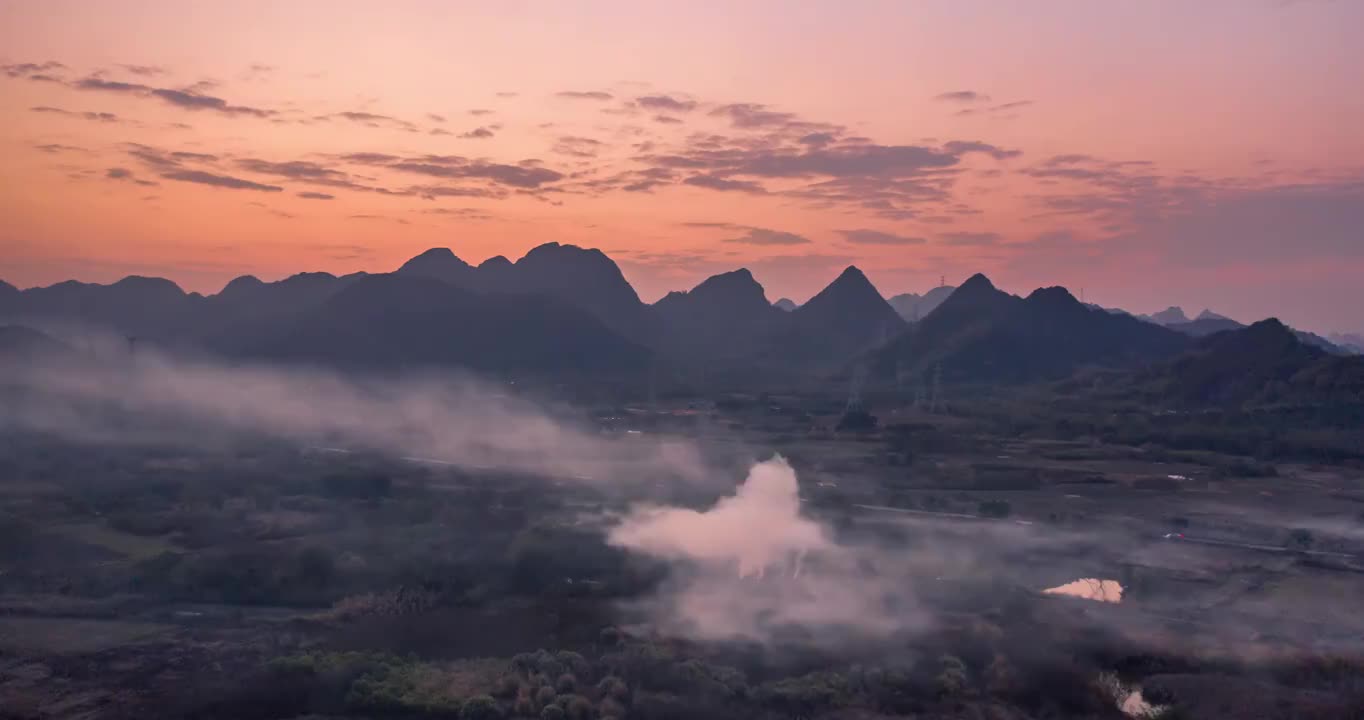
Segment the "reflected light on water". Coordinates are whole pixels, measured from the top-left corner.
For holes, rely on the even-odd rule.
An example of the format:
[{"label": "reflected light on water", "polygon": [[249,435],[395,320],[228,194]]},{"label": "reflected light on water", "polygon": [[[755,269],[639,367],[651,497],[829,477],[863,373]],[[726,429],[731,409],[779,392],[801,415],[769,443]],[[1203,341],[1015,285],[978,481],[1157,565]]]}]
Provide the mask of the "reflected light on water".
[{"label": "reflected light on water", "polygon": [[1083,578],[1060,586],[1047,589],[1042,592],[1049,594],[1064,595],[1102,602],[1118,603],[1122,601],[1123,587],[1118,581],[1106,579]]}]

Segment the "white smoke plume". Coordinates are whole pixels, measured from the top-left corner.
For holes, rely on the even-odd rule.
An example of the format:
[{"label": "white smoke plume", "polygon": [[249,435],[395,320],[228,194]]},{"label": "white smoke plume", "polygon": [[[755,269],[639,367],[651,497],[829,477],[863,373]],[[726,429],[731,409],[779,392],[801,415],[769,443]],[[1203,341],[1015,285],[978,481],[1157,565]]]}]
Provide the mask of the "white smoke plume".
[{"label": "white smoke plume", "polygon": [[811,550],[828,550],[831,544],[822,525],[800,516],[798,483],[794,472],[784,458],[778,456],[756,465],[734,495],[723,499],[706,512],[677,508],[641,506],[609,535],[613,544],[670,560],[687,559],[708,563],[735,564],[738,577],[763,576],[768,568],[780,566],[794,569],[792,574],[798,574],[800,560]]},{"label": "white smoke plume", "polygon": [[779,456],[755,465],[737,492],[704,511],[646,506],[638,507],[608,534],[613,545],[674,562],[680,572],[645,607],[661,631],[714,640],[741,639],[762,641],[787,628],[878,634],[906,628],[921,618],[903,605],[904,589],[896,589],[865,563],[866,557],[836,544],[825,527],[801,514],[798,479],[787,461]]}]

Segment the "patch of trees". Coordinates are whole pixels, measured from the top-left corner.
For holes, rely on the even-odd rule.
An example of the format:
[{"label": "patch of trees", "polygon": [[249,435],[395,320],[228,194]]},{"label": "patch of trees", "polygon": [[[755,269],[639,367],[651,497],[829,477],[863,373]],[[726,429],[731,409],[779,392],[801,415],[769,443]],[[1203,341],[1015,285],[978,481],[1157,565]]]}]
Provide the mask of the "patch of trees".
[{"label": "patch of trees", "polygon": [[192,554],[167,552],[136,564],[130,580],[130,589],[178,601],[257,605],[316,606],[329,604],[341,595],[339,574],[331,551],[318,547],[287,549],[254,543],[246,547]]}]

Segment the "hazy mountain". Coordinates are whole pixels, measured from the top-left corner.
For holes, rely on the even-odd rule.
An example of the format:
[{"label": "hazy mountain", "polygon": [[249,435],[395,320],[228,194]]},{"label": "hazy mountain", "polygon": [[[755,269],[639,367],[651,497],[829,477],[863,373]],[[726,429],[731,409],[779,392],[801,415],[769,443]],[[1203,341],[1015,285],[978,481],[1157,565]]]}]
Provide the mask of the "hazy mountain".
[{"label": "hazy mountain", "polygon": [[923,378],[940,372],[942,380],[996,383],[1015,383],[1063,377],[1085,365],[1130,366],[1173,355],[1191,343],[1184,335],[1129,316],[1086,307],[1062,287],[1040,288],[1024,299],[998,290],[984,275],[977,274],[953,292],[941,305],[889,345],[871,354],[873,373],[880,378],[894,378],[897,372]]},{"label": "hazy mountain", "polygon": [[789,322],[789,316],[768,302],[763,289],[746,268],[708,278],[690,291],[670,293],[653,305],[654,315],[660,323],[659,344],[671,354],[690,360],[710,362],[732,360],[755,353],[772,334]]},{"label": "hazy mountain", "polygon": [[1246,402],[1271,382],[1286,382],[1296,373],[1324,356],[1324,352],[1300,342],[1292,331],[1275,319],[1268,319],[1244,328],[1215,334],[1206,338],[1191,352],[1161,370],[1168,385],[1163,393],[1190,404]]},{"label": "hazy mountain", "polygon": [[1293,329],[1294,334],[1303,342],[1332,354],[1343,355],[1353,354],[1350,350],[1338,346],[1324,337],[1308,331]]},{"label": "hazy mountain", "polygon": [[[1204,337],[1217,333],[1245,328],[1243,324],[1229,318],[1205,310],[1194,321],[1170,324],[1166,327],[1193,337]],[[1340,346],[1321,336],[1311,332],[1289,328],[1290,330],[1301,342],[1333,354],[1351,354],[1352,350]]]},{"label": "hazy mountain", "polygon": [[891,297],[887,301],[905,321],[914,322],[922,318],[931,312],[949,296],[950,296],[956,287],[943,285],[935,288],[921,296],[914,293],[905,293]]},{"label": "hazy mountain", "polygon": [[1150,321],[1161,325],[1182,324],[1190,321],[1182,309],[1177,306],[1172,306],[1164,310],[1147,316]]},{"label": "hazy mountain", "polygon": [[1187,322],[1169,324],[1165,327],[1193,337],[1204,337],[1215,333],[1243,328],[1243,324],[1228,318],[1220,317],[1200,317],[1198,319]]},{"label": "hazy mountain", "polygon": [[587,310],[618,332],[637,341],[648,340],[651,331],[646,308],[614,262],[600,250],[556,243],[547,243],[534,248],[514,263],[499,255],[474,268],[445,248],[432,248],[409,260],[396,273],[403,276],[437,278],[462,289],[490,293],[533,294],[549,295]]},{"label": "hazy mountain", "polygon": [[1337,346],[1356,354],[1364,353],[1364,334],[1356,333],[1332,333],[1328,336],[1328,340]]},{"label": "hazy mountain", "polygon": [[10,306],[20,296],[20,291],[14,286],[0,279],[0,311],[2,311]]},{"label": "hazy mountain", "polygon": [[431,277],[390,274],[360,278],[290,324],[233,349],[235,353],[257,358],[353,367],[393,369],[397,368],[453,365],[487,371],[624,370],[647,365],[649,352],[617,335],[585,311],[543,295],[477,294]]},{"label": "hazy mountain", "polygon": [[788,298],[781,298],[773,303],[773,306],[781,310],[788,312],[795,310],[798,307],[796,303]]},{"label": "hazy mountain", "polygon": [[0,362],[30,362],[73,354],[73,349],[66,344],[42,332],[28,327],[16,325],[0,325]]},{"label": "hazy mountain", "polygon": [[850,266],[826,288],[789,314],[790,321],[762,353],[762,360],[779,366],[815,369],[833,369],[894,337],[905,329],[906,324],[858,268]]},{"label": "hazy mountain", "polygon": [[196,324],[195,312],[204,299],[199,294],[187,294],[171,281],[161,278],[130,276],[108,285],[67,281],[44,287],[32,288],[12,294],[6,293],[8,299],[0,305],[0,314],[9,319],[24,322],[43,322],[54,321],[100,327],[124,334],[158,338],[173,337]]},{"label": "hazy mountain", "polygon": [[1228,317],[1214,312],[1209,309],[1203,309],[1194,319],[1194,321],[1213,320],[1231,320]]},{"label": "hazy mountain", "polygon": [[1237,329],[1213,334],[1201,339],[1186,353],[1172,360],[1135,373],[1119,381],[1118,391],[1146,395],[1154,400],[1184,406],[1238,406],[1264,404],[1310,402],[1357,402],[1364,398],[1364,357],[1334,355],[1302,341],[1296,331],[1271,318]]},{"label": "hazy mountain", "polygon": [[299,318],[316,308],[342,290],[367,275],[362,273],[339,277],[323,272],[304,272],[273,282],[264,282],[253,276],[241,276],[229,282],[218,294],[206,297],[198,314],[199,322],[185,334],[193,343],[213,349],[230,349],[249,344],[257,338],[267,336],[291,326]]}]

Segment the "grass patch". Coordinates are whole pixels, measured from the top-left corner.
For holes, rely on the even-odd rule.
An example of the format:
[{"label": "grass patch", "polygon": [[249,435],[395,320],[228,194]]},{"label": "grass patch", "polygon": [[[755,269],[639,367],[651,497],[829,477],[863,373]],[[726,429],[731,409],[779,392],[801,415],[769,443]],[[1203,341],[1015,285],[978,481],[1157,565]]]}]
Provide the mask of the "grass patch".
[{"label": "grass patch", "polygon": [[44,655],[85,654],[122,646],[152,641],[172,630],[170,626],[148,623],[105,620],[26,618],[0,618],[0,651]]},{"label": "grass patch", "polygon": [[164,537],[145,537],[115,530],[102,523],[84,523],[78,524],[55,526],[51,531],[67,538],[102,548],[131,560],[144,560],[158,555],[164,552],[176,551],[180,549]]}]

